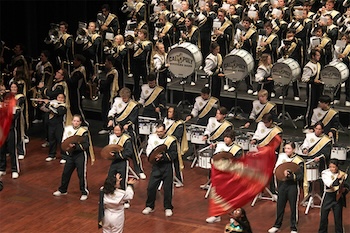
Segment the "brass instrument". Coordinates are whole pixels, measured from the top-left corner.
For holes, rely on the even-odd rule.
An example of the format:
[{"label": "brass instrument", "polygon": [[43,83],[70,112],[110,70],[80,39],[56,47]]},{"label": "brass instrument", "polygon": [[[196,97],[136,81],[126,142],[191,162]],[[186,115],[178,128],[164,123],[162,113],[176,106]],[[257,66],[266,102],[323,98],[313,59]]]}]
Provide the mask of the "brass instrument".
[{"label": "brass instrument", "polygon": [[216,32],[214,31],[219,30],[221,24],[218,18],[216,18],[215,20],[214,18],[213,25],[213,26],[211,34],[211,40],[212,42],[217,41],[218,37],[219,36],[214,33]]},{"label": "brass instrument", "polygon": [[32,106],[35,108],[37,108],[39,104],[40,101],[41,103],[43,98],[42,89],[37,87],[32,87],[31,90],[33,94],[33,98],[29,99],[32,101]]}]

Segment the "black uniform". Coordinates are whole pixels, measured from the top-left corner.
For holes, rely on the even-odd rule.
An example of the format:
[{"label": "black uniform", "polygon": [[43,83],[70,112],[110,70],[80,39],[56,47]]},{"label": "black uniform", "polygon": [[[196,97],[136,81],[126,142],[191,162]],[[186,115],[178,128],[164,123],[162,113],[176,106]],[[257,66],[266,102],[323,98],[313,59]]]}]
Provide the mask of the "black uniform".
[{"label": "black uniform", "polygon": [[[157,86],[153,88],[150,88],[148,84],[144,84],[141,89],[141,97],[139,101],[139,103],[143,105],[144,107],[142,116],[149,117],[160,119],[163,112],[163,116],[164,114],[166,103],[165,96],[165,92],[163,87]],[[158,108],[156,107],[160,108],[160,113],[155,112],[155,108]]]}]

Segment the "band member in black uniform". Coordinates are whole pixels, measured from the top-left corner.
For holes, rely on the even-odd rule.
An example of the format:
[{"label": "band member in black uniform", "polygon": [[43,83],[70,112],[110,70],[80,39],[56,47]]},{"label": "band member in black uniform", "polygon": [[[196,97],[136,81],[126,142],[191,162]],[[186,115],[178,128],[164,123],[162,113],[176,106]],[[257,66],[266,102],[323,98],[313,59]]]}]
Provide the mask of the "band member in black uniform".
[{"label": "band member in black uniform", "polygon": [[156,73],[157,79],[157,84],[162,87],[163,87],[165,91],[166,93],[166,90],[168,79],[169,70],[168,69],[169,64],[166,63],[167,57],[167,55],[164,44],[160,42],[156,42],[155,47],[155,53],[153,56],[154,72]]},{"label": "band member in black uniform", "polygon": [[268,230],[269,233],[273,233],[278,232],[282,225],[283,217],[285,211],[285,207],[288,200],[291,211],[290,223],[291,233],[297,233],[298,215],[298,202],[300,191],[300,186],[303,182],[304,178],[305,165],[303,159],[295,154],[295,142],[287,142],[284,147],[284,153],[280,153],[277,161],[275,165],[275,173],[278,166],[286,162],[292,162],[298,165],[299,169],[295,172],[293,172],[288,169],[284,170],[285,181],[278,181],[278,190],[277,209],[277,213],[276,220],[272,228]]},{"label": "band member in black uniform", "polygon": [[191,114],[186,117],[186,121],[189,121],[190,119],[198,117],[196,124],[199,125],[206,126],[210,117],[214,117],[216,113],[217,108],[220,106],[219,101],[217,98],[210,96],[210,89],[207,87],[205,87],[201,89],[201,95],[197,97],[196,97],[193,109],[192,108]]},{"label": "band member in black uniform", "polygon": [[166,128],[166,135],[170,135],[174,136],[177,140],[179,144],[179,157],[174,160],[175,178],[176,176],[175,183],[175,187],[182,187],[183,185],[183,177],[182,170],[184,167],[182,157],[188,150],[188,144],[185,123],[180,119],[180,115],[178,111],[173,107],[169,107],[167,113],[167,117],[164,118],[163,122]]},{"label": "band member in black uniform", "polygon": [[107,4],[105,4],[101,6],[102,14],[100,13],[98,14],[97,25],[101,33],[103,41],[107,40],[106,39],[106,34],[109,33],[113,34],[112,38],[113,37],[118,34],[119,34],[120,27],[118,17],[114,14],[110,12],[110,6]]},{"label": "band member in black uniform", "polygon": [[[126,88],[122,88],[119,93],[120,97],[115,98],[112,106],[108,113],[108,122],[107,127],[111,127],[115,124],[120,123],[123,127],[126,133],[128,133],[133,141],[134,145],[136,145],[136,139],[138,135],[138,119],[139,111],[137,102],[131,99],[131,93],[130,89]],[[139,175],[141,179],[146,179],[145,175],[142,168],[142,162],[139,157],[138,153],[132,158],[133,160],[134,168],[135,172]]]},{"label": "band member in black uniform", "polygon": [[265,89],[268,93],[268,100],[270,100],[272,95],[274,91],[274,82],[271,76],[272,64],[272,59],[270,54],[265,53],[260,56],[257,70],[255,76],[255,82],[259,82],[257,91],[252,94],[255,95],[259,93],[257,92],[263,89]]},{"label": "band member in black uniform", "polygon": [[149,71],[149,63],[150,55],[152,50],[152,46],[153,46],[151,41],[147,40],[148,34],[146,30],[145,29],[141,29],[138,33],[138,40],[135,42],[134,47],[133,63],[134,83],[134,90],[133,92],[135,100],[140,98],[140,88],[139,81],[140,83],[140,78],[142,78],[143,83],[146,83],[146,76],[148,75]]},{"label": "band member in black uniform", "polygon": [[[280,59],[284,59],[291,58],[293,59],[299,63],[300,67],[303,67],[304,63],[304,58],[303,45],[301,40],[295,37],[295,30],[293,29],[289,29],[286,35],[286,39],[282,40],[281,46],[278,50],[280,54],[283,58]],[[296,80],[292,82],[293,86],[294,99],[295,101],[299,101],[300,100],[299,93],[299,89],[297,80]],[[288,94],[289,85],[288,84],[285,88],[285,93],[281,96],[279,97],[280,99],[285,98]]]},{"label": "band member in black uniform", "polygon": [[318,233],[328,233],[328,216],[331,209],[333,213],[334,219],[335,228],[335,232],[340,233],[344,233],[343,220],[343,207],[346,207],[346,195],[349,191],[349,184],[345,183],[348,175],[344,172],[339,169],[339,161],[336,159],[331,159],[329,163],[329,168],[323,171],[322,172],[322,180],[325,186],[324,194],[321,209],[321,215],[319,228]]},{"label": "band member in black uniform", "polygon": [[[4,175],[6,175],[6,170],[7,160],[6,153],[9,153],[10,157],[11,165],[12,178],[16,180],[19,176],[20,170],[17,151],[18,133],[20,121],[21,109],[17,102],[17,103],[13,110],[13,117],[11,126],[7,137],[5,142],[4,143],[0,148],[0,177]],[[15,82],[14,84],[11,84],[11,93],[13,89],[16,92],[18,88]],[[10,95],[12,94],[7,94]]]},{"label": "band member in black uniform", "polygon": [[108,112],[110,108],[114,101],[114,98],[117,96],[119,89],[118,81],[119,77],[118,71],[114,68],[113,63],[114,65],[114,58],[110,55],[106,57],[105,66],[107,74],[106,75],[106,79],[104,80],[101,79],[99,84],[99,88],[101,95],[102,93],[101,110],[101,116],[103,123],[104,121],[103,127],[101,131],[99,131],[99,134],[106,134],[110,132],[107,128],[108,116]]},{"label": "band member in black uniform", "polygon": [[[16,44],[13,50],[14,54],[15,55],[11,58],[11,62],[9,68],[10,70],[8,71],[13,72],[17,67],[17,69],[22,71],[23,73],[23,80],[26,87],[26,88],[23,93],[24,95],[28,94],[26,92],[30,87],[29,72],[29,68],[28,63],[24,55],[23,56],[25,48],[23,44]],[[5,80],[5,83],[4,81],[5,86],[11,84]]]},{"label": "band member in black uniform", "polygon": [[319,121],[323,123],[324,127],[324,133],[334,141],[335,144],[338,140],[338,128],[340,123],[339,122],[339,115],[338,111],[337,111],[330,106],[331,102],[331,97],[326,95],[323,95],[319,97],[319,103],[318,107],[313,110],[313,113],[311,119],[311,124],[310,128],[313,128],[315,124]]},{"label": "band member in black uniform", "polygon": [[70,63],[73,59],[74,52],[73,47],[73,36],[67,33],[68,28],[68,24],[62,20],[59,24],[59,41],[58,45],[55,45],[56,51],[55,49],[57,59],[57,63],[58,67],[67,68],[68,71],[70,71]]},{"label": "band member in black uniform", "polygon": [[305,125],[306,127],[311,126],[311,119],[313,112],[313,108],[314,110],[317,106],[319,101],[319,97],[323,94],[324,85],[322,83],[320,75],[321,67],[321,65],[319,61],[321,56],[320,52],[318,50],[314,49],[312,49],[310,54],[311,60],[304,66],[301,81],[307,83],[306,89],[307,95],[307,109],[305,115]]},{"label": "band member in black uniform", "polygon": [[170,48],[173,44],[174,32],[173,34],[174,28],[174,27],[172,23],[168,22],[167,18],[165,14],[160,14],[158,18],[159,23],[161,27],[158,36],[158,40],[163,42],[165,49],[165,51],[169,51]]},{"label": "band member in black uniform", "polygon": [[274,64],[277,60],[277,51],[279,44],[279,39],[277,35],[273,31],[273,26],[271,22],[268,22],[264,24],[264,28],[266,32],[265,37],[264,35],[263,41],[260,42],[260,44],[258,43],[257,51],[258,55],[261,54],[266,53],[270,55],[272,60],[272,64]]},{"label": "band member in black uniform", "polygon": [[85,126],[89,125],[85,118],[82,108],[82,98],[83,94],[80,92],[86,88],[81,88],[86,86],[86,72],[85,68],[83,64],[85,61],[85,57],[79,54],[78,54],[74,56],[73,65],[74,69],[70,76],[70,78],[66,79],[66,80],[68,87],[69,92],[70,108],[72,115],[79,115],[82,117],[83,121],[83,126]]},{"label": "band member in black uniform", "polygon": [[155,207],[155,203],[157,191],[161,181],[163,181],[164,195],[164,202],[165,216],[169,217],[173,215],[172,194],[173,196],[173,178],[174,180],[173,162],[178,156],[178,147],[176,138],[172,136],[166,136],[165,124],[161,123],[156,126],[156,134],[152,134],[149,136],[147,148],[146,150],[147,156],[150,156],[152,152],[157,146],[162,145],[166,145],[166,150],[156,155],[155,156],[155,160],[153,164],[149,182],[147,190],[146,208],[141,212],[146,215],[154,211]]},{"label": "band member in black uniform", "polygon": [[161,116],[164,115],[165,107],[166,106],[165,93],[164,88],[157,85],[156,80],[156,76],[154,72],[152,72],[147,76],[148,84],[144,84],[141,89],[141,96],[139,101],[138,101],[143,107],[143,113],[142,115],[146,117],[150,117],[158,119],[161,119]]},{"label": "band member in black uniform", "polygon": [[[332,44],[335,45],[338,38],[339,30],[337,26],[333,24],[333,19],[332,15],[328,14],[324,15],[324,16],[326,19],[326,23],[324,24],[321,23],[320,25],[326,28],[325,32],[330,39],[332,40]],[[336,22],[335,20],[334,22]]]},{"label": "band member in black uniform", "polygon": [[268,100],[268,92],[263,89],[259,91],[258,96],[258,100],[254,100],[252,104],[252,110],[249,116],[249,119],[247,123],[245,123],[244,127],[247,128],[255,121],[258,124],[262,119],[265,114],[269,113],[272,115],[274,123],[277,119],[277,108],[276,104],[269,101]]},{"label": "band member in black uniform", "polygon": [[225,76],[223,73],[222,68],[222,63],[223,59],[221,54],[219,53],[220,51],[220,47],[218,43],[217,42],[213,42],[210,47],[210,49],[211,53],[206,57],[205,62],[205,66],[203,69],[205,73],[209,76],[209,82],[211,81],[210,85],[211,89],[212,96],[218,99],[220,99],[221,86],[221,78]]},{"label": "band member in black uniform", "polygon": [[141,0],[136,0],[137,3],[136,4],[135,9],[133,13],[133,18],[135,18],[138,24],[139,23],[142,21],[146,21],[147,19],[147,5]]},{"label": "band member in black uniform", "polygon": [[123,78],[126,71],[125,70],[124,66],[126,62],[125,63],[126,60],[125,59],[128,53],[128,50],[126,46],[124,41],[124,37],[121,35],[117,35],[114,40],[113,46],[113,50],[114,52],[113,56],[115,59],[115,67],[118,72],[118,76],[120,76],[120,78],[118,78],[118,84],[120,88],[125,86],[124,83],[124,78]]},{"label": "band member in black uniform", "polygon": [[230,44],[233,37],[233,30],[234,30],[232,22],[227,18],[226,17],[227,11],[221,8],[218,11],[217,16],[221,24],[221,27],[214,30],[214,34],[211,39],[212,39],[212,42],[215,41],[219,44],[220,48],[220,53],[224,58],[230,51]]},{"label": "band member in black uniform", "polygon": [[[204,8],[201,13],[204,15],[204,19],[200,22],[198,26],[200,31],[200,40],[202,56],[204,58],[208,56],[210,52],[211,36],[212,29],[213,25],[213,21],[216,17],[216,13],[213,10],[212,4],[210,2],[206,2]],[[205,63],[205,61],[204,60],[203,63],[203,67]],[[198,15],[197,18],[199,17]]]},{"label": "band member in black uniform", "polygon": [[[69,144],[70,152],[66,151],[67,155],[67,162],[66,162],[62,173],[61,184],[57,191],[52,194],[55,196],[67,195],[67,191],[71,176],[74,170],[77,169],[77,173],[79,178],[79,185],[82,196],[81,194],[80,200],[83,201],[87,200],[89,193],[87,186],[87,164],[89,147],[91,146],[89,140],[88,132],[87,128],[81,126],[82,122],[82,117],[78,115],[73,115],[72,125],[66,126],[63,133],[62,142],[69,137],[76,135],[83,137],[82,141],[78,143],[73,143]],[[94,159],[92,156],[92,159],[91,163],[93,163]]]},{"label": "band member in black uniform", "polygon": [[[48,134],[49,148],[49,152],[48,156],[45,160],[48,162],[52,161],[56,159],[57,145],[61,151],[61,144],[63,135],[64,125],[64,118],[67,111],[65,104],[65,98],[64,94],[59,94],[55,100],[51,100],[45,99],[44,104],[41,108],[41,110],[47,112],[48,119],[46,119],[48,123]],[[61,152],[62,159],[67,160],[65,153]]]}]

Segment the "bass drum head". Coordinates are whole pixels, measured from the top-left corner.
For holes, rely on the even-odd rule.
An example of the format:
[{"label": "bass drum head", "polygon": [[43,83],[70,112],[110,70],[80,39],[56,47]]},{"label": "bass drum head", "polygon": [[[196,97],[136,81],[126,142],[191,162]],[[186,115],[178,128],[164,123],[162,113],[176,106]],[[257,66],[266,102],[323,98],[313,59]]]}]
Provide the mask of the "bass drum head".
[{"label": "bass drum head", "polygon": [[223,66],[222,64],[224,74],[226,78],[230,79],[233,81],[240,81],[242,80],[253,70],[254,66],[254,62],[253,58],[251,54],[244,50],[240,50],[234,49],[236,50],[232,50],[228,55],[227,54],[223,60]]},{"label": "bass drum head", "polygon": [[172,48],[169,52],[167,56],[167,62],[169,65],[169,69],[172,74],[176,77],[180,77],[184,78],[189,76],[194,73],[194,71],[198,69],[202,63],[203,60],[202,55],[200,51],[196,45],[186,42]]},{"label": "bass drum head", "polygon": [[327,87],[335,87],[339,84],[343,82],[348,78],[349,74],[349,70],[347,66],[344,63],[340,62],[331,62],[322,69],[320,73],[321,79]]},{"label": "bass drum head", "polygon": [[282,86],[288,85],[292,82],[299,78],[301,73],[301,69],[299,63],[293,59],[289,58],[282,61],[280,61],[274,64],[271,71],[272,77],[275,83]]}]

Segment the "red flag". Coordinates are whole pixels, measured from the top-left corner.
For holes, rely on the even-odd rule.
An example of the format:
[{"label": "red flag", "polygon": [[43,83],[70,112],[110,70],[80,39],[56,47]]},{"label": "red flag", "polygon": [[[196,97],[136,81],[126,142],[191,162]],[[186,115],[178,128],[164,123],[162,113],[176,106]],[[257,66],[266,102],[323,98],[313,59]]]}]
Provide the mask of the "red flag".
[{"label": "red flag", "polygon": [[277,134],[268,145],[258,148],[258,152],[249,152],[239,159],[225,160],[214,161],[211,168],[211,178],[212,186],[209,199],[209,216],[218,216],[230,212],[235,209],[243,206],[250,202],[253,198],[263,190],[268,183],[272,176],[276,160],[275,150],[281,144],[281,137]]},{"label": "red flag", "polygon": [[16,105],[16,101],[13,95],[11,94],[7,94],[5,97],[3,102],[0,102],[0,147],[2,146],[6,139],[10,129],[12,123],[13,113],[13,109]]}]

